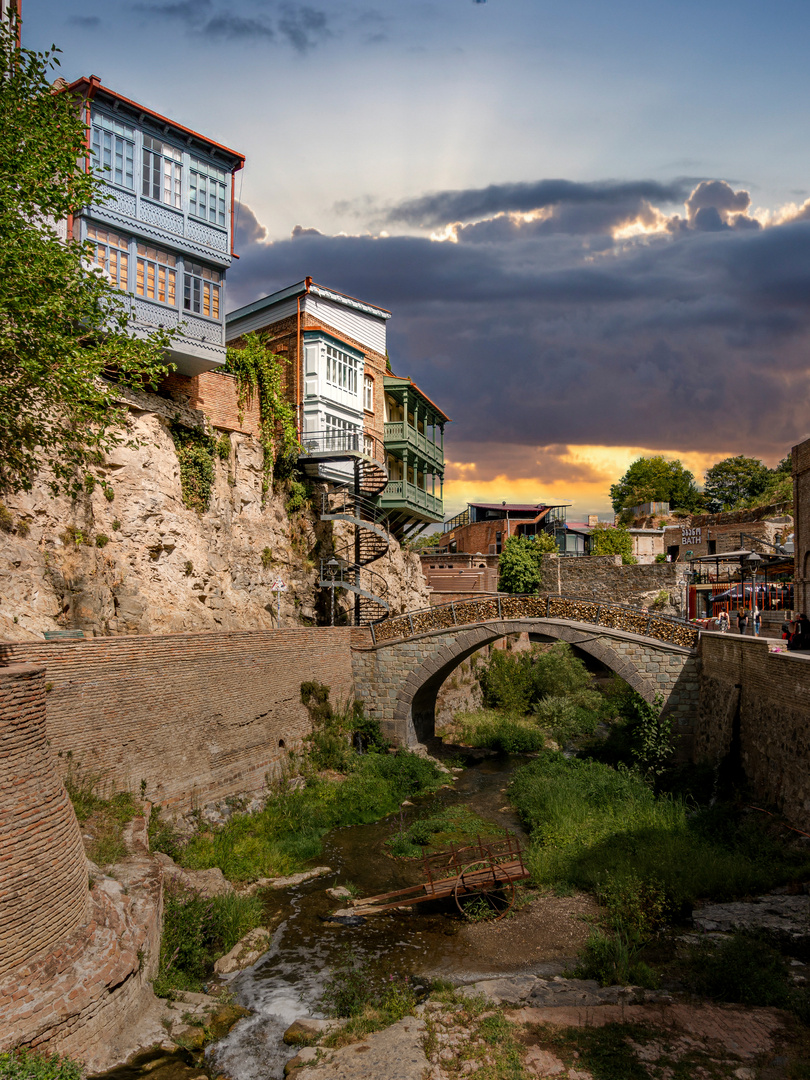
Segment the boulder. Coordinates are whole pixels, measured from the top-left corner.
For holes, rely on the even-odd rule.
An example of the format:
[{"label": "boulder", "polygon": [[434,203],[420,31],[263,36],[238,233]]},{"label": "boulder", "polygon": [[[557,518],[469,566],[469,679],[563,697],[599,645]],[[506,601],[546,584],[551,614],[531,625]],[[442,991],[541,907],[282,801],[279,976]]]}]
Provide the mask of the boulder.
[{"label": "boulder", "polygon": [[267,951],[270,940],[270,933],[265,928],[257,928],[247,934],[227,953],[215,962],[214,969],[217,974],[224,975],[250,967]]}]

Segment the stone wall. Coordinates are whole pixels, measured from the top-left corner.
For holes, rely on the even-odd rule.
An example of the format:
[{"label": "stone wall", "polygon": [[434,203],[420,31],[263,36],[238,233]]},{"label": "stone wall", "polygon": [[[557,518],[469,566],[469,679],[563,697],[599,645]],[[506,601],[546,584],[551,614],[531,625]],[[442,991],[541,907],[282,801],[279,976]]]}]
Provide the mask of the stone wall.
[{"label": "stone wall", "polygon": [[310,729],[308,713],[300,701],[300,683],[309,679],[329,684],[334,701],[352,692],[351,642],[366,643],[368,631],[348,627],[270,631],[138,636],[0,646],[0,662],[44,664],[48,687],[48,737],[63,774],[69,766],[101,774],[106,783],[138,792],[143,779],[150,800],[183,810],[237,793],[262,789],[266,777]]},{"label": "stone wall", "polygon": [[[86,862],[78,823],[54,764],[46,736],[45,675],[42,666],[16,664],[0,670],[0,977],[47,951],[86,921],[88,909],[88,883]],[[0,999],[0,1016],[5,1015]]]},{"label": "stone wall", "polygon": [[654,563],[622,566],[620,556],[563,557],[548,555],[543,558],[543,577],[538,591],[559,593],[566,596],[585,598],[614,603],[626,603],[636,606],[651,606],[663,591],[669,595],[668,601],[655,609],[664,614],[683,615],[685,566],[669,563]]},{"label": "stone wall", "polygon": [[700,648],[700,703],[692,754],[694,761],[708,760],[717,765],[731,753],[738,761],[757,798],[767,805],[775,805],[800,828],[810,831],[810,656],[790,652],[770,653],[766,641],[732,635],[702,634]]}]

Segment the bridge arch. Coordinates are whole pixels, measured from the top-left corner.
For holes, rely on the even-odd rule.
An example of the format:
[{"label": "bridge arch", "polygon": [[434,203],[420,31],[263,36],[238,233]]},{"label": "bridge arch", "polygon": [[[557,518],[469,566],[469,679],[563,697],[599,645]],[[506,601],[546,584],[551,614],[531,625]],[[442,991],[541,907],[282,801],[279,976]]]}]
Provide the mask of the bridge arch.
[{"label": "bridge arch", "polygon": [[436,697],[442,684],[459,664],[477,650],[507,635],[525,632],[534,637],[564,641],[591,655],[622,678],[649,702],[661,693],[667,711],[674,714],[679,727],[691,730],[697,699],[697,673],[693,650],[622,631],[568,620],[540,618],[486,620],[474,625],[429,631],[408,640],[387,643],[355,652],[355,691],[365,701],[370,713],[379,719],[387,736],[400,745],[415,745],[434,736]]}]

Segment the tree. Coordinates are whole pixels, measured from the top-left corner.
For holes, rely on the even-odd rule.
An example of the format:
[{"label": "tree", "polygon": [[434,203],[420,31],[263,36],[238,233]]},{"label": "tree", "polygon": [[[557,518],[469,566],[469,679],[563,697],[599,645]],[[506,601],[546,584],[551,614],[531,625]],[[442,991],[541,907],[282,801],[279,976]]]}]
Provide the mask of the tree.
[{"label": "tree", "polygon": [[533,537],[518,535],[509,537],[506,541],[499,559],[499,579],[498,586],[501,591],[514,594],[533,593],[537,591],[542,579],[542,555],[558,551],[554,537],[544,532]]},{"label": "tree", "polygon": [[679,508],[692,509],[696,505],[699,495],[692,473],[686,469],[679,460],[669,460],[660,455],[638,458],[630,466],[622,478],[609,489],[613,507],[617,512],[648,502],[668,502],[672,509]]},{"label": "tree", "polygon": [[55,92],[47,76],[59,62],[55,49],[45,55],[18,48],[16,19],[0,28],[0,347],[0,491],[30,490],[35,474],[46,466],[53,492],[93,487],[95,470],[103,463],[105,451],[122,441],[121,423],[126,410],[116,399],[112,375],[118,383],[142,388],[153,384],[168,371],[165,349],[172,335],[161,331],[140,340],[129,331],[128,298],[115,289],[102,272],[89,266],[89,251],[77,241],[60,239],[58,227],[83,205],[103,200],[101,176],[80,168],[86,157],[85,128],[79,103],[67,92]]},{"label": "tree", "polygon": [[728,510],[747,500],[755,499],[764,493],[773,474],[760,460],[739,455],[722,460],[711,467],[705,472],[704,498],[708,509],[712,511]]},{"label": "tree", "polygon": [[621,555],[623,565],[634,565],[637,561],[633,554],[633,548],[632,537],[624,525],[614,526],[604,522],[600,522],[594,527],[591,537],[591,545],[590,554],[595,556],[612,555],[617,554]]}]

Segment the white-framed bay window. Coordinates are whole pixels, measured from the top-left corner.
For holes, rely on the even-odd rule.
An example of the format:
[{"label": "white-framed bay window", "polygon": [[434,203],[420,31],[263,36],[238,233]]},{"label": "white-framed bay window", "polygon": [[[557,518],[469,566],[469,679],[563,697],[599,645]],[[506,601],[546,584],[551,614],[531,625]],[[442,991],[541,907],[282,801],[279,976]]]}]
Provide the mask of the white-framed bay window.
[{"label": "white-framed bay window", "polygon": [[175,255],[158,248],[138,243],[136,261],[136,294],[150,300],[155,300],[176,307],[176,287],[177,259]]},{"label": "white-framed bay window", "polygon": [[374,412],[374,381],[371,375],[364,374],[363,387],[363,401],[364,411]]},{"label": "white-framed bay window", "polygon": [[326,380],[327,384],[343,390],[352,395],[356,395],[358,391],[358,369],[362,362],[335,346],[326,344]]},{"label": "white-framed bay window", "polygon": [[104,270],[112,284],[123,291],[128,289],[129,246],[130,242],[129,238],[113,230],[89,224],[87,231],[87,238],[93,246],[92,262]]},{"label": "white-framed bay window", "polygon": [[189,214],[218,226],[226,227],[227,173],[222,168],[191,158],[189,172]]},{"label": "white-framed bay window", "polygon": [[105,179],[117,185],[131,190],[135,188],[134,175],[135,129],[130,126],[94,110],[91,119],[92,136],[91,140],[95,167],[103,171]]},{"label": "white-framed bay window", "polygon": [[344,418],[326,412],[325,417],[325,427],[328,447],[332,450],[349,450],[358,449],[358,444],[360,432],[360,426],[352,423]]},{"label": "white-framed bay window", "polygon": [[186,259],[184,263],[184,297],[183,306],[186,311],[216,319],[220,317],[221,272]]},{"label": "white-framed bay window", "polygon": [[182,205],[182,194],[183,156],[182,151],[156,138],[143,134],[142,195],[179,209]]}]

